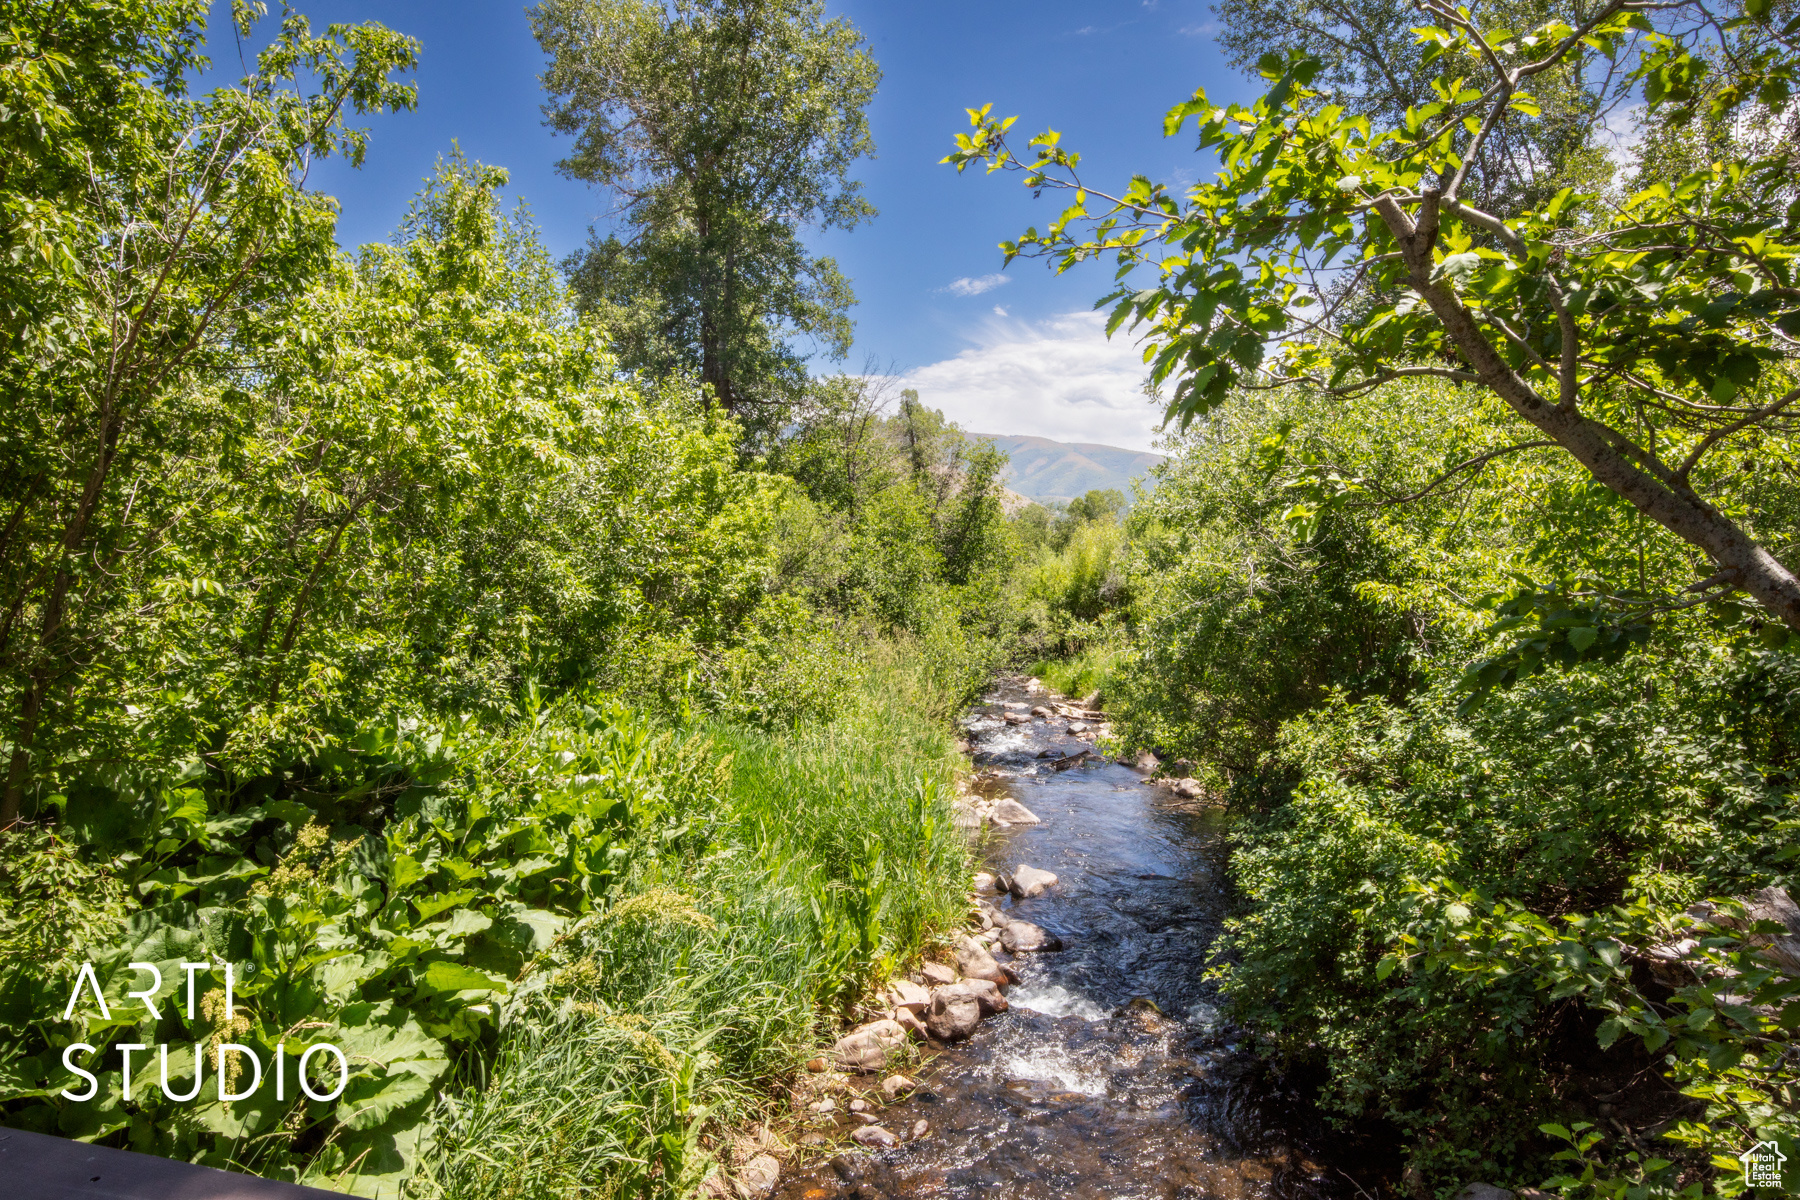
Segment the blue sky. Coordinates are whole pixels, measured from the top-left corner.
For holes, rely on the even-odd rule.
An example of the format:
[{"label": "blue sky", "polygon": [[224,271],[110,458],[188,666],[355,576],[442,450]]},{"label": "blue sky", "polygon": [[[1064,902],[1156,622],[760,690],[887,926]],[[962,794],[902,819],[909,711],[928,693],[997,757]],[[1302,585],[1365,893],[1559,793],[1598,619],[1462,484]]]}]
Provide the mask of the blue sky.
[{"label": "blue sky", "polygon": [[[1160,116],[1199,85],[1220,100],[1251,98],[1250,84],[1227,69],[1212,36],[1215,17],[1207,0],[1116,0],[1112,3],[831,2],[829,6],[863,30],[885,75],[869,114],[878,156],[856,171],[880,216],[852,232],[815,236],[814,245],[836,257],[858,292],[856,348],[846,366],[892,368],[967,429],[1151,448],[1157,415],[1136,391],[1144,369],[1125,335],[1108,344],[1090,307],[1107,286],[1111,271],[1097,267],[1056,278],[1040,264],[1020,261],[1003,272],[996,242],[1054,217],[1053,198],[1034,202],[1017,181],[937,165],[968,121],[963,109],[992,102],[997,114],[1021,116],[1015,131],[1060,130],[1094,185],[1122,184],[1134,171],[1178,183],[1207,168],[1188,137],[1163,139]],[[348,245],[387,239],[436,157],[458,142],[467,156],[509,169],[514,192],[530,203],[554,253],[573,251],[610,206],[605,194],[554,172],[568,143],[542,126],[541,57],[521,4],[478,0],[299,0],[315,22],[377,20],[423,42],[417,111],[374,119],[367,162],[359,172],[328,162],[312,180],[343,203],[339,240]],[[236,66],[228,39],[212,49],[218,67]]]}]

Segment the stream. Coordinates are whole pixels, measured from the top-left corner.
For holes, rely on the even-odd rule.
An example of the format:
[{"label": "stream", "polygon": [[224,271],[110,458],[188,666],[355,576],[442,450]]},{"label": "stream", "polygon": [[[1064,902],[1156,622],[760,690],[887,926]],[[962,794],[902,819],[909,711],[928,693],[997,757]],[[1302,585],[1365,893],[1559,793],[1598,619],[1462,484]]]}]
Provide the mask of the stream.
[{"label": "stream", "polygon": [[1249,1197],[1339,1199],[1359,1190],[1329,1156],[1330,1143],[1296,1097],[1285,1095],[1218,1014],[1216,990],[1204,977],[1227,910],[1223,821],[1218,811],[1150,784],[1131,767],[1092,760],[1058,773],[1041,752],[1065,755],[1087,748],[1057,717],[1010,725],[1002,715],[1048,702],[1021,677],[998,680],[965,720],[981,793],[1018,799],[1043,823],[988,829],[979,848],[990,872],[1027,864],[1053,871],[1061,881],[1040,897],[999,903],[1060,936],[1066,949],[1011,959],[1021,979],[1008,993],[1011,1010],[982,1022],[971,1039],[937,1052],[919,1073],[921,1089],[880,1113],[884,1127],[904,1130],[923,1118],[928,1135],[873,1155],[853,1148],[784,1180],[775,1194],[783,1200],[881,1200],[920,1197],[996,1200],[1177,1200]]}]

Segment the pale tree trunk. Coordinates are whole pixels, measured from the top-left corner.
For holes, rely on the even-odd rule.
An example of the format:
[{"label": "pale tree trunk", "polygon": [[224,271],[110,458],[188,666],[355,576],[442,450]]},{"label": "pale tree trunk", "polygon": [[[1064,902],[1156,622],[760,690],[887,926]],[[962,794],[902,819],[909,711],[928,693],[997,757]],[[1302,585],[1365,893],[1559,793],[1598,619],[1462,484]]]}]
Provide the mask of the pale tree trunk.
[{"label": "pale tree trunk", "polygon": [[[1547,402],[1530,383],[1509,366],[1450,287],[1433,279],[1432,247],[1437,233],[1434,193],[1428,193],[1417,224],[1389,197],[1376,202],[1375,209],[1398,241],[1410,277],[1408,282],[1443,324],[1450,339],[1486,387],[1506,402],[1513,411],[1575,457],[1594,477],[1651,519],[1710,557],[1717,566],[1719,579],[1753,596],[1773,617],[1800,632],[1800,578],[1650,454],[1605,426],[1581,414],[1575,403],[1572,371],[1566,370],[1562,403]],[[1572,333],[1572,324],[1564,324],[1564,337]]]}]

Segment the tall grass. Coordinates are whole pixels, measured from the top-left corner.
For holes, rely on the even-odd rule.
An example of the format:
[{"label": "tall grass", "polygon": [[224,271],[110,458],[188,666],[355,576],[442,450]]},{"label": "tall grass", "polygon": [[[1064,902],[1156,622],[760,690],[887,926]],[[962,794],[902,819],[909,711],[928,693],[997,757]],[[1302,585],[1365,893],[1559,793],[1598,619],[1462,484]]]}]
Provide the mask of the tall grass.
[{"label": "tall grass", "polygon": [[1103,699],[1110,688],[1114,674],[1130,655],[1130,648],[1120,638],[1089,645],[1069,657],[1039,659],[1028,664],[1028,672],[1039,678],[1050,688],[1070,697],[1084,698],[1099,692]]},{"label": "tall grass", "polygon": [[905,655],[879,652],[834,719],[778,733],[722,722],[703,727],[719,756],[731,760],[726,811],[714,814],[710,849],[697,858],[664,856],[633,878],[626,896],[555,949],[513,992],[491,1068],[440,1104],[439,1139],[412,1191],[446,1199],[689,1195],[721,1155],[724,1133],[756,1115],[775,1080],[799,1068],[857,996],[963,920],[970,860],[947,807],[956,760],[947,721],[929,714],[960,704],[967,683],[955,672],[933,674]]}]

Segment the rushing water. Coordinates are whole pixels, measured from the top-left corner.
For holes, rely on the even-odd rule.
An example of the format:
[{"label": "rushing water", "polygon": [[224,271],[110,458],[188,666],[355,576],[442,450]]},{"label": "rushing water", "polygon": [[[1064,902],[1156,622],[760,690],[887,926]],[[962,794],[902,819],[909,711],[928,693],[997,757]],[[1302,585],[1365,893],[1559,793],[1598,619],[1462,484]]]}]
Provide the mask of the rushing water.
[{"label": "rushing water", "polygon": [[928,1120],[930,1134],[887,1151],[846,1153],[785,1180],[776,1194],[784,1200],[878,1200],[908,1197],[1003,1200],[1269,1197],[1274,1200],[1352,1196],[1356,1187],[1320,1153],[1321,1138],[1296,1133],[1309,1125],[1221,1021],[1206,971],[1226,910],[1221,824],[1216,813],[1153,786],[1125,765],[1089,763],[1056,773],[1039,753],[1084,749],[1057,718],[1010,726],[1001,719],[1007,704],[1043,704],[1019,679],[1005,679],[968,716],[969,735],[985,794],[1014,796],[1043,821],[990,833],[981,848],[991,871],[1027,864],[1054,871],[1061,881],[1041,897],[1004,904],[1062,937],[1066,949],[1012,960],[1022,979],[1009,993],[1012,1011],[984,1021],[970,1040],[942,1051],[926,1067],[921,1091],[881,1113],[882,1125],[897,1132]]}]

